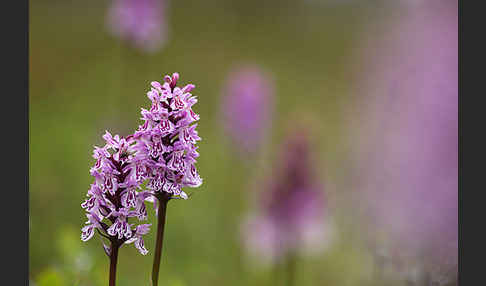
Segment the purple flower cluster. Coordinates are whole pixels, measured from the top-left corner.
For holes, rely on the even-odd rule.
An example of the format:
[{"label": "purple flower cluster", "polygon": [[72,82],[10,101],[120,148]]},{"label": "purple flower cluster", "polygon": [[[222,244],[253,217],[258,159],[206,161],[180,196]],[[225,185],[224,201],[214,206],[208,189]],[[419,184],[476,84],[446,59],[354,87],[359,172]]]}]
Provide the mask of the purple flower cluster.
[{"label": "purple flower cluster", "polygon": [[[134,242],[137,249],[144,255],[148,252],[144,246],[143,235],[148,233],[150,224],[137,225],[129,223],[129,218],[136,218],[140,221],[147,219],[146,201],[155,201],[153,197],[168,199],[177,197],[187,199],[187,195],[181,188],[186,187],[197,187],[203,184],[195,166],[198,155],[196,142],[201,140],[196,131],[197,124],[192,124],[200,118],[191,108],[198,101],[190,92],[196,86],[189,84],[181,88],[176,86],[179,76],[175,72],[171,77],[166,75],[164,84],[153,81],[151,90],[146,94],[152,102],[150,110],[142,109],[142,118],[144,122],[133,135],[125,137],[113,136],[107,131],[103,137],[106,142],[105,147],[95,147],[93,158],[97,160],[90,172],[95,179],[82,206],[87,212],[88,221],[82,229],[81,240],[86,241],[92,237],[96,228],[104,236],[120,244]],[[145,181],[147,190],[142,190],[142,185]],[[104,223],[104,219],[111,224]]]},{"label": "purple flower cluster", "polygon": [[165,76],[163,84],[155,81],[151,83],[152,87],[147,96],[152,102],[150,110],[142,109],[141,114],[144,122],[133,135],[137,142],[134,147],[137,152],[135,158],[137,182],[148,178],[147,188],[156,193],[163,192],[187,199],[186,193],[182,191],[182,187],[198,187],[202,184],[202,180],[197,171],[195,165],[198,155],[196,142],[201,140],[196,131],[197,124],[192,124],[200,118],[191,108],[198,101],[190,92],[195,87],[192,83],[181,88],[176,86],[179,76],[177,72],[171,76]]},{"label": "purple flower cluster", "polygon": [[356,165],[359,180],[356,188],[360,188],[358,204],[366,210],[366,218],[370,219],[368,227],[372,238],[377,229],[386,233],[396,248],[403,252],[417,256],[416,260],[423,261],[434,267],[451,267],[450,276],[457,275],[458,220],[458,52],[457,1],[443,1],[433,0],[414,5],[397,7],[403,14],[388,26],[381,39],[372,39],[364,56],[366,63],[366,73],[363,77],[363,102],[359,102],[359,110],[369,109],[357,118],[360,132],[358,139],[354,136]]},{"label": "purple flower cluster", "polygon": [[325,208],[325,203],[320,184],[315,179],[311,162],[311,155],[307,135],[303,132],[293,132],[284,146],[278,171],[267,184],[267,189],[262,196],[260,214],[252,215],[243,223],[244,241],[249,252],[261,255],[270,260],[279,260],[298,251],[305,251],[310,249],[314,252],[325,245],[328,241],[330,228],[326,228],[326,223],[323,219]]},{"label": "purple flower cluster", "polygon": [[122,39],[132,43],[137,47],[143,50],[151,52],[161,47],[165,41],[167,36],[166,20],[164,15],[165,5],[165,0],[114,0],[108,12],[108,25],[112,34]]},{"label": "purple flower cluster", "polygon": [[[95,180],[87,194],[88,198],[80,205],[87,211],[88,220],[82,230],[81,239],[86,242],[93,236],[96,228],[104,236],[114,239],[121,243],[128,243],[135,242],[135,246],[144,256],[147,252],[142,236],[148,232],[150,224],[141,224],[137,225],[129,223],[128,219],[135,217],[140,221],[147,219],[147,213],[144,201],[150,194],[146,191],[139,191],[140,185],[136,178],[135,167],[133,163],[135,142],[132,136],[124,138],[117,135],[113,136],[107,130],[103,137],[106,142],[104,147],[95,147],[93,156],[97,161],[90,171]],[[106,224],[102,219],[107,219],[111,225]]]},{"label": "purple flower cluster", "polygon": [[274,85],[271,77],[264,72],[259,67],[249,66],[236,69],[229,76],[223,91],[222,109],[223,121],[225,130],[241,153],[252,153],[260,146],[270,124]]}]

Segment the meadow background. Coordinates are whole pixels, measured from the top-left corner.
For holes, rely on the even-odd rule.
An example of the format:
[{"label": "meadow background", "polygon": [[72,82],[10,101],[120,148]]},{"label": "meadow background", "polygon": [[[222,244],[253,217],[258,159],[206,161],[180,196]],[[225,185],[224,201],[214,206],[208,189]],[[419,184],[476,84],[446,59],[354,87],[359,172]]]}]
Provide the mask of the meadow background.
[{"label": "meadow background", "polygon": [[[30,75],[29,114],[30,120],[29,203],[30,257],[29,261],[31,285],[107,285],[109,261],[96,237],[84,244],[80,239],[80,230],[86,219],[80,206],[92,181],[88,171],[93,162],[92,145],[100,145],[105,129],[122,136],[131,133],[140,125],[140,108],[149,104],[146,94],[151,82],[173,72],[179,72],[183,83],[194,82],[199,102],[194,108],[201,117],[198,129],[200,134],[198,169],[204,182],[188,201],[173,201],[169,205],[160,278],[162,285],[175,286],[198,285],[274,285],[274,271],[247,256],[241,245],[240,224],[259,191],[258,183],[272,167],[284,135],[293,122],[308,122],[312,132],[319,180],[323,182],[329,216],[335,226],[334,240],[330,247],[319,256],[299,259],[295,285],[391,285],[371,279],[374,267],[372,256],[360,234],[360,224],[347,208],[346,201],[358,190],[348,187],[349,123],[347,116],[360,94],[356,92],[356,81],[360,74],[359,53],[370,33],[376,32],[401,11],[386,1],[318,1],[267,1],[247,0],[169,1],[166,11],[169,35],[166,44],[156,53],[146,54],[107,34],[106,14],[110,1],[89,0],[77,1],[31,0],[29,13]],[[256,159],[244,160],[235,153],[221,125],[221,102],[223,86],[229,72],[239,64],[255,64],[272,74],[275,81],[275,97],[271,125],[263,150]],[[132,246],[122,248],[119,255],[118,286],[147,285],[150,275],[155,234],[151,231],[145,243],[150,253],[144,257]],[[149,211],[149,221],[154,223],[153,211]]]}]

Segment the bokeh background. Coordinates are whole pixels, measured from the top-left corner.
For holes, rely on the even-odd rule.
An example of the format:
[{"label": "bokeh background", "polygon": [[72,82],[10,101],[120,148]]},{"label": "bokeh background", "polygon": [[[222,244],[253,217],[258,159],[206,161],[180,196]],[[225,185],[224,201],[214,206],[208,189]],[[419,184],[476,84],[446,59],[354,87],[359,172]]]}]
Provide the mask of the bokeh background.
[{"label": "bokeh background", "polygon": [[[107,14],[112,2],[95,0],[76,1],[32,0],[30,4],[30,83],[29,112],[30,120],[29,223],[30,285],[107,285],[109,262],[97,237],[85,243],[80,240],[80,230],[87,218],[80,206],[92,181],[89,172],[93,145],[103,145],[101,136],[105,130],[122,135],[131,134],[140,124],[140,108],[150,105],[146,95],[152,80],[162,81],[163,75],[179,72],[183,83],[194,83],[199,101],[193,109],[202,116],[197,129],[200,135],[198,169],[204,182],[187,201],[173,201],[169,205],[161,273],[162,285],[281,285],[275,266],[263,263],[245,250],[241,231],[243,222],[265,190],[263,182],[271,175],[286,136],[297,126],[307,128],[310,135],[315,173],[326,199],[323,223],[333,239],[316,255],[298,257],[295,269],[295,285],[456,285],[457,239],[457,1],[275,0],[262,1],[250,0],[166,1],[162,21],[167,33],[161,46],[149,52],[111,34],[107,23]],[[226,130],[224,111],[225,86],[230,75],[241,66],[259,67],[271,79],[273,96],[261,126],[264,135],[257,152],[242,154]],[[145,243],[149,251],[147,256],[140,255],[134,247],[122,247],[119,258],[118,285],[149,285],[155,235],[151,231]],[[419,165],[419,173],[378,185],[374,179],[390,168],[381,162],[393,162],[398,169],[388,175],[392,179]],[[437,241],[437,237],[451,237],[437,259],[430,263],[420,255],[430,256],[427,240]],[[430,209],[425,216],[409,217],[395,211],[402,204],[410,204],[411,213],[418,213],[424,207],[412,203],[423,199]],[[387,195],[384,200],[380,189],[398,189],[403,196]],[[433,140],[428,135],[439,129],[450,132]],[[419,123],[405,124],[409,118],[425,115]],[[423,159],[399,165],[415,154]],[[412,133],[423,121],[429,129]],[[425,217],[418,230],[408,226]],[[435,156],[423,156],[437,149],[443,150]],[[388,160],[402,150],[407,151],[395,160]],[[436,235],[420,235],[431,228]],[[393,96],[404,99],[386,104]],[[153,211],[149,211],[149,222],[154,223]],[[429,172],[441,168],[447,168],[444,172]],[[407,243],[395,243],[404,236]],[[385,146],[397,146],[391,152]],[[418,179],[409,185],[409,177]],[[375,217],[387,217],[386,223]],[[389,122],[386,127],[375,122]],[[386,149],[386,156],[380,157],[381,151]],[[415,258],[401,259],[409,254]]]}]

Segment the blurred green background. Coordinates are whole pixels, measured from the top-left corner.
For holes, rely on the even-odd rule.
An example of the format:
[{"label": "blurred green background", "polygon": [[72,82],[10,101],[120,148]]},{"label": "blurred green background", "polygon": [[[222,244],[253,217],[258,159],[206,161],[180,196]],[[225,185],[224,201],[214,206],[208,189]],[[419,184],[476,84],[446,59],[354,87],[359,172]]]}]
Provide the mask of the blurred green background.
[{"label": "blurred green background", "polygon": [[[317,257],[300,259],[297,268],[297,285],[365,285],[371,272],[371,257],[352,233],[352,218],[346,217],[340,207],[348,192],[335,187],[344,175],[339,172],[346,159],[344,110],[352,99],[352,59],[363,35],[363,27],[370,19],[387,13],[377,13],[379,6],[367,1],[170,1],[166,12],[169,32],[167,44],[155,54],[143,54],[107,34],[104,18],[110,1],[30,1],[30,111],[30,225],[30,285],[107,285],[109,262],[97,237],[84,244],[80,239],[80,230],[86,219],[80,206],[92,181],[88,170],[94,162],[91,156],[93,146],[102,144],[101,136],[106,129],[116,134],[127,135],[138,127],[141,107],[147,107],[149,102],[145,94],[152,80],[161,80],[164,74],[179,72],[183,83],[194,82],[199,102],[194,109],[201,115],[198,131],[201,137],[198,167],[204,182],[188,201],[173,201],[169,205],[161,273],[163,285],[175,286],[196,285],[273,285],[274,271],[247,258],[241,246],[239,234],[241,219],[250,208],[251,198],[257,190],[254,183],[266,169],[271,168],[280,142],[289,123],[304,117],[311,122],[317,148],[318,174],[325,187],[329,211],[336,227],[336,238],[330,249]],[[227,75],[237,64],[254,63],[273,74],[276,83],[274,115],[268,141],[260,158],[247,162],[235,155],[221,128],[220,106],[221,90]],[[119,256],[118,285],[148,285],[151,270],[154,236],[152,231],[145,242],[150,254],[144,257],[132,246],[123,247]],[[154,222],[153,211],[148,220]]]}]

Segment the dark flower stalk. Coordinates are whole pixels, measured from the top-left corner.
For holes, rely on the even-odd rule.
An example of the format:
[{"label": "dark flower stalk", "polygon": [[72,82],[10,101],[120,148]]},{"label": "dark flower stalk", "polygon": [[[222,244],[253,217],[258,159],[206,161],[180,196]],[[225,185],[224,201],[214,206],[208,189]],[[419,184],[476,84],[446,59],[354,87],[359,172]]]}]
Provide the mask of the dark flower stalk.
[{"label": "dark flower stalk", "polygon": [[116,272],[118,256],[118,252],[119,250],[120,244],[115,241],[112,241],[110,249],[111,249],[110,256],[110,267],[109,282],[109,286],[115,286],[116,284]]},{"label": "dark flower stalk", "polygon": [[153,265],[152,274],[152,285],[154,286],[158,285],[158,281],[160,266],[163,245],[164,227],[165,227],[166,215],[167,204],[170,199],[170,194],[163,192],[156,196],[159,202],[159,207],[157,213],[157,228],[156,245],[155,249]]}]

